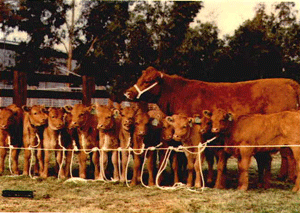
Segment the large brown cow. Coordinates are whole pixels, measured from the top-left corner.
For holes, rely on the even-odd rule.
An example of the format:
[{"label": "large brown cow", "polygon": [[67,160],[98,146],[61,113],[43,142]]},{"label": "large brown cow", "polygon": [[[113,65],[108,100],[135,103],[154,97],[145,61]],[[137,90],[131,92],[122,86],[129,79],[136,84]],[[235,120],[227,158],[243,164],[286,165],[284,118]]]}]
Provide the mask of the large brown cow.
[{"label": "large brown cow", "polygon": [[31,107],[25,106],[22,107],[24,111],[23,128],[23,143],[25,148],[24,153],[24,162],[23,175],[29,175],[29,162],[31,154],[31,150],[28,148],[38,148],[38,149],[35,153],[36,161],[34,169],[35,174],[39,173],[40,176],[43,170],[42,149],[41,151],[42,145],[43,133],[45,126],[47,122],[48,115],[47,115],[45,106],[35,105]]},{"label": "large brown cow", "polygon": [[[19,148],[22,146],[22,125],[23,113],[22,109],[13,104],[5,108],[0,110],[0,146],[3,147],[7,147],[12,146],[18,149],[12,149],[11,153],[12,163],[12,170],[13,174],[17,175],[19,174],[18,165],[18,158],[20,150]],[[0,151],[0,174],[2,174],[4,170],[4,165],[6,154],[7,153],[6,148],[1,148]]]},{"label": "large brown cow", "polygon": [[176,75],[169,75],[161,72],[152,67],[148,67],[143,73],[134,86],[130,88],[125,92],[125,96],[131,100],[140,99],[157,103],[161,110],[168,115],[184,113],[191,117],[195,114],[201,114],[203,110],[212,110],[216,108],[220,108],[233,113],[237,116],[242,115],[259,113],[266,114],[295,109],[299,109],[300,85],[291,79],[284,79],[280,78],[274,79],[264,79],[233,83],[212,83],[194,80],[189,80]]},{"label": "large brown cow", "polygon": [[[300,146],[300,111],[285,111],[266,115],[258,114],[241,116],[235,120],[233,114],[227,114],[229,119],[222,120],[225,133],[225,151],[230,154],[232,154],[239,159],[239,171],[240,175],[238,188],[242,190],[248,190],[248,171],[251,159],[251,157],[259,153],[270,153],[280,149],[279,145],[290,145],[296,162],[297,177],[295,186],[294,186],[293,191],[300,191]],[[270,163],[268,163],[266,173],[267,183],[269,183],[270,175]],[[242,146],[233,148],[227,146]]]},{"label": "large brown cow", "polygon": [[65,109],[71,113],[71,117],[72,121],[68,128],[76,128],[78,133],[79,145],[80,152],[79,153],[79,174],[80,178],[86,178],[87,173],[86,169],[87,167],[86,162],[90,152],[92,159],[95,168],[94,173],[94,178],[98,180],[100,172],[99,163],[99,153],[97,150],[93,150],[93,148],[99,148],[99,132],[97,129],[97,119],[95,115],[90,112],[94,111],[92,106],[88,107],[82,104],[75,104],[74,107],[69,106],[65,106]]}]

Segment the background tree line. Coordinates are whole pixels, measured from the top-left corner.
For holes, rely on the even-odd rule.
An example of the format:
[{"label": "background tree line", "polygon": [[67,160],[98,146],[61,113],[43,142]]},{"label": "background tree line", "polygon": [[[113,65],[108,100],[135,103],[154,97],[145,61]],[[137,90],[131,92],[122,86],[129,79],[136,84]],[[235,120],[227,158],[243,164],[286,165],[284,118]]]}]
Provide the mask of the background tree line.
[{"label": "background tree line", "polygon": [[[271,14],[266,14],[265,4],[258,4],[254,18],[246,21],[236,30],[233,36],[227,36],[222,39],[218,38],[218,27],[213,23],[206,23],[198,22],[191,28],[191,24],[203,7],[203,2],[199,1],[184,2],[180,1],[141,1],[135,2],[88,0],[81,1],[81,15],[74,23],[74,18],[70,20],[70,14],[74,14],[73,4],[78,4],[79,0],[21,0],[17,1],[1,0],[0,9],[3,14],[0,18],[2,30],[8,33],[13,29],[17,28],[28,33],[30,40],[21,44],[18,51],[17,64],[17,69],[28,72],[43,71],[51,72],[52,68],[44,59],[52,51],[55,44],[63,44],[70,57],[77,59],[81,65],[75,70],[80,74],[96,76],[96,82],[106,85],[111,92],[116,94],[127,88],[141,75],[141,71],[150,65],[170,74],[177,74],[192,79],[217,82],[222,81],[232,82],[264,78],[281,77],[292,78],[300,81],[300,22],[296,19],[297,11],[293,2],[284,2],[274,5]],[[64,41],[67,37],[69,41],[69,47]]]}]

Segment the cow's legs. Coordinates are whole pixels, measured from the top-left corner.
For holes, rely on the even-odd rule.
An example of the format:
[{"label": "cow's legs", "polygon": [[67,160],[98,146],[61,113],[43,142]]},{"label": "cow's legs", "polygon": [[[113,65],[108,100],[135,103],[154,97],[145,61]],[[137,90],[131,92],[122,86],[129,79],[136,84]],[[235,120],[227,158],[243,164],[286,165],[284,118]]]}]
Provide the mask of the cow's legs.
[{"label": "cow's legs", "polygon": [[100,170],[99,157],[99,153],[98,151],[94,151],[92,154],[92,160],[94,167],[94,178],[97,179],[98,179],[99,176],[100,178],[101,173],[100,175]]},{"label": "cow's legs", "polygon": [[42,178],[46,178],[48,177],[48,173],[49,163],[50,155],[49,151],[50,152],[49,150],[45,150],[44,153],[45,154],[44,159],[44,164],[43,173],[41,175]]},{"label": "cow's legs", "polygon": [[114,181],[118,181],[120,180],[119,167],[118,151],[113,151],[112,154],[112,162],[114,169],[113,173],[113,177]]},{"label": "cow's legs", "polygon": [[78,157],[79,155],[79,177],[85,179],[86,177],[86,169],[87,165],[86,164],[87,158],[87,154],[84,153],[84,151],[80,151]]},{"label": "cow's legs", "polygon": [[201,154],[201,157],[200,161],[202,162],[199,162],[199,159],[197,155],[196,158],[194,165],[196,175],[195,182],[195,187],[199,188],[201,187],[203,183],[202,184],[201,173],[203,171],[199,170],[202,168],[200,168],[200,164],[202,165],[204,160],[204,156],[205,155]]},{"label": "cow's legs", "polygon": [[125,182],[127,177],[125,177],[126,173],[126,169],[128,169],[127,166],[129,156],[129,152],[125,150],[122,150],[122,167],[121,178],[121,182]]},{"label": "cow's legs", "polygon": [[148,154],[147,167],[149,176],[148,181],[148,185],[151,186],[155,185],[155,161],[154,163],[155,157],[154,158],[155,154],[155,151],[149,151]]},{"label": "cow's legs", "polygon": [[174,176],[174,183],[178,183],[180,182],[179,173],[178,157],[178,153],[173,151],[172,151],[173,153],[171,155],[172,162],[171,163]]},{"label": "cow's legs", "polygon": [[266,189],[270,187],[271,173],[271,161],[272,159],[269,153],[263,152],[259,153],[258,153],[254,156],[257,162],[258,168],[258,179],[259,184],[258,184],[260,188],[264,186],[265,190]]},{"label": "cow's legs", "polygon": [[58,165],[59,169],[58,167],[58,177],[61,178],[65,178],[65,172],[63,166],[63,152],[64,152],[62,149],[61,151],[57,151],[56,156],[56,161]]},{"label": "cow's legs", "polygon": [[296,164],[296,171],[297,177],[295,183],[295,185],[292,190],[294,192],[299,192],[300,190],[300,147],[294,147],[290,148],[292,149],[294,156],[294,157]]},{"label": "cow's legs", "polygon": [[187,153],[187,172],[188,170],[187,185],[188,187],[192,187],[193,185],[193,180],[194,164],[194,159],[192,155],[193,154]]},{"label": "cow's legs", "polygon": [[19,149],[13,149],[12,152],[12,168],[13,174],[18,175],[19,175],[18,163],[18,159],[20,151]]},{"label": "cow's legs", "polygon": [[226,166],[228,158],[228,156],[224,150],[222,149],[220,150],[218,150],[217,154],[218,158],[217,171],[217,176],[214,188],[220,189],[224,189],[226,186]]},{"label": "cow's legs", "polygon": [[[29,174],[29,163],[31,155],[31,150],[27,149],[25,149],[24,152],[24,162],[23,175],[28,176]],[[29,147],[24,147],[27,148]]]},{"label": "cow's legs", "polygon": [[66,159],[65,166],[64,171],[65,169],[65,176],[67,179],[70,175],[70,167],[72,159],[72,152],[70,151],[65,151]]},{"label": "cow's legs", "polygon": [[132,187],[133,186],[137,185],[140,181],[141,167],[141,157],[138,155],[134,154],[134,160],[133,171],[133,175],[131,183]]},{"label": "cow's legs", "polygon": [[7,153],[5,148],[0,148],[0,174],[3,174],[4,170],[4,168],[6,153]]},{"label": "cow's legs", "polygon": [[239,175],[239,182],[238,189],[241,190],[246,190],[248,189],[249,181],[249,168],[251,160],[251,157],[252,151],[248,149],[250,148],[240,148],[240,155],[241,155],[238,161]]},{"label": "cow's legs", "polygon": [[100,158],[100,169],[99,180],[104,180],[105,176],[105,172],[108,164],[108,152],[104,151],[101,151]]},{"label": "cow's legs", "polygon": [[208,148],[204,151],[206,159],[208,166],[208,170],[207,179],[206,181],[209,186],[212,185],[214,174],[213,168],[214,162],[214,151],[209,148]]}]

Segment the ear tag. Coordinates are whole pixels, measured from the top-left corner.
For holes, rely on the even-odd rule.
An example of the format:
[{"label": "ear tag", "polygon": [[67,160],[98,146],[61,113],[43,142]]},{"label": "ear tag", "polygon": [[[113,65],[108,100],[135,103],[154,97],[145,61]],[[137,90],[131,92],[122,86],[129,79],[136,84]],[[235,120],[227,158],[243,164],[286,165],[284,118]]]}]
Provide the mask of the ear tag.
[{"label": "ear tag", "polygon": [[199,117],[195,117],[195,121],[194,119],[195,124],[201,124],[201,119]]},{"label": "ear tag", "polygon": [[156,119],[155,118],[152,122],[153,127],[154,126],[158,126],[159,121]]},{"label": "ear tag", "polygon": [[192,122],[191,124],[190,122],[189,125],[192,129],[193,125]]},{"label": "ear tag", "polygon": [[93,115],[97,114],[96,113],[96,109],[93,109],[89,112]]}]

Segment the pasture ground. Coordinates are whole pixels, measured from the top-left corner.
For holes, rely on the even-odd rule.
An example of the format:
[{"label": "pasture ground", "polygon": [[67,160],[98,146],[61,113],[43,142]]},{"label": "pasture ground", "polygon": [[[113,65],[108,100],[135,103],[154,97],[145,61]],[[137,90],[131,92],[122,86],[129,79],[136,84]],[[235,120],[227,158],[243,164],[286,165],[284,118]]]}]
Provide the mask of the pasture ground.
[{"label": "pasture ground", "polygon": [[4,197],[0,196],[0,212],[104,212],[209,212],[300,212],[300,193],[294,193],[291,191],[293,184],[283,181],[275,180],[280,167],[280,157],[278,154],[273,157],[272,166],[272,185],[271,189],[265,190],[256,188],[257,178],[257,168],[254,159],[250,170],[250,190],[243,192],[236,190],[237,184],[237,171],[235,159],[230,159],[228,165],[228,189],[222,190],[207,188],[202,191],[192,192],[186,189],[168,190],[162,190],[155,187],[149,189],[142,186],[130,187],[120,183],[108,183],[96,181],[80,182],[66,182],[53,176],[45,180],[38,178],[31,179],[30,177],[18,176],[13,177],[4,175],[0,177],[1,184],[0,190],[34,190],[34,198],[20,198]]}]

